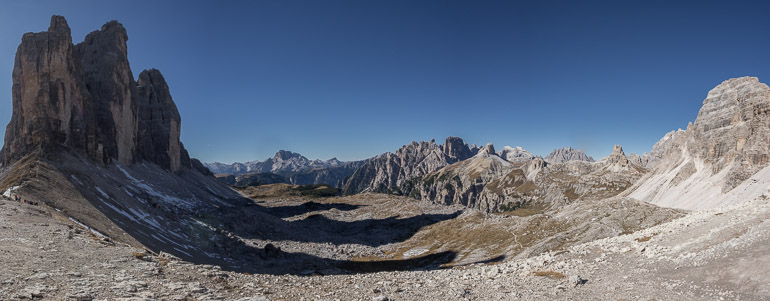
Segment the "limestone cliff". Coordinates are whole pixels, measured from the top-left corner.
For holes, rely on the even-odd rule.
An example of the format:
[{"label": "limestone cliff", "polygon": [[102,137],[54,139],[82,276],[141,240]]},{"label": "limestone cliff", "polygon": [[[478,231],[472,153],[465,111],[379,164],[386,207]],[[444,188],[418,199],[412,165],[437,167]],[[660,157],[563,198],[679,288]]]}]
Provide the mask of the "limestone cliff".
[{"label": "limestone cliff", "polygon": [[183,167],[194,167],[179,139],[181,119],[162,75],[155,69],[140,73],[138,82],[134,80],[127,56],[127,34],[123,26],[116,21],[111,21],[87,36],[82,43],[73,46],[70,28],[62,16],[53,16],[48,31],[25,34],[17,51],[13,75],[13,114],[6,130],[5,143],[0,154],[0,163],[7,165],[33,152],[40,151],[44,154],[50,154],[54,151],[69,151],[80,152],[103,164],[116,162],[126,165],[141,161],[147,161],[176,172]]},{"label": "limestone cliff", "polygon": [[[690,123],[685,130],[672,131],[664,136],[653,148],[649,155],[649,166],[653,168],[652,172],[637,183],[628,196],[665,206],[689,209],[708,208],[741,200],[732,197],[728,194],[767,167],[770,156],[770,88],[754,77],[741,77],[725,81],[710,91],[705,99],[694,123]],[[747,186],[740,191],[754,191]],[[751,196],[744,196],[739,199],[751,199]],[[754,179],[755,183],[765,179]]]}]

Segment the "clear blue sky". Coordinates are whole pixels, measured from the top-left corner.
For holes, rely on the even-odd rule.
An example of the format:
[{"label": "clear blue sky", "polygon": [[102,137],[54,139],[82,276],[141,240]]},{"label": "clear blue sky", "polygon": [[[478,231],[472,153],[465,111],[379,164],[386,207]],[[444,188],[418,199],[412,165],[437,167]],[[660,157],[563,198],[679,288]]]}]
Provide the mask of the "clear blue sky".
[{"label": "clear blue sky", "polygon": [[0,6],[0,124],[8,124],[11,107],[11,73],[16,49],[23,33],[46,30],[51,14],[64,15],[69,21],[75,42],[113,18],[124,24],[129,32],[129,57],[135,75],[147,68],[157,67],[164,73],[183,119],[182,139],[192,156],[208,161],[232,162],[265,159],[280,149],[294,150],[312,158],[361,159],[395,149],[414,140],[442,139],[453,134],[476,144],[520,145],[537,154],[547,155],[555,147],[576,146],[597,158],[610,154],[613,144],[622,144],[627,153],[648,151],[665,133],[693,122],[708,91],[727,78],[750,75],[770,83],[770,2],[650,1],[314,1],[74,1],[5,1]]}]

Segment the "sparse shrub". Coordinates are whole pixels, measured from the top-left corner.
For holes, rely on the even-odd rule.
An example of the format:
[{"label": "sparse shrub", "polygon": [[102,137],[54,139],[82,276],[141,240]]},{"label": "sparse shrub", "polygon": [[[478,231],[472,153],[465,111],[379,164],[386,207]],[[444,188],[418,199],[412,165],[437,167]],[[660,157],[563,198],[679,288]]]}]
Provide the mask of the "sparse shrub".
[{"label": "sparse shrub", "polygon": [[512,203],[507,203],[503,204],[499,207],[499,211],[502,212],[504,212],[513,211],[522,207],[522,203],[518,202],[510,202]]}]

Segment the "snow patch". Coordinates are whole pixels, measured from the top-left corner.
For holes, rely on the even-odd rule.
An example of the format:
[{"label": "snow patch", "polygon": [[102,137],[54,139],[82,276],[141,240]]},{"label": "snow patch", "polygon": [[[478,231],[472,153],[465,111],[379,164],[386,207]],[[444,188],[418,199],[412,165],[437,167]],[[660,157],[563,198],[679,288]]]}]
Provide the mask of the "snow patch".
[{"label": "snow patch", "polygon": [[111,198],[100,188],[98,187],[95,187],[96,190],[106,198],[109,199]]},{"label": "snow patch", "polygon": [[107,238],[107,236],[88,226],[71,217],[68,217],[69,220],[82,227],[88,230],[92,233],[98,236],[103,238]]},{"label": "snow patch", "polygon": [[3,196],[10,198],[11,198],[12,194],[12,192],[19,188],[21,186],[13,186],[9,188],[3,193]]},{"label": "snow patch", "polygon": [[78,184],[82,186],[83,185],[84,185],[82,181],[74,175],[71,175],[71,178],[77,182]]}]

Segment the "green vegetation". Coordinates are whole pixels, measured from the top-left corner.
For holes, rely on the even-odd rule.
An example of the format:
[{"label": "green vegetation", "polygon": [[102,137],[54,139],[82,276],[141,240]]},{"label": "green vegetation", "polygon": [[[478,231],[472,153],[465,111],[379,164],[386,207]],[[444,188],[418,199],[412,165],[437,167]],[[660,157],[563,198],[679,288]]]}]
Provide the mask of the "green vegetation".
[{"label": "green vegetation", "polygon": [[300,185],[294,188],[295,190],[300,192],[300,195],[304,196],[317,197],[329,197],[336,196],[340,194],[340,190],[324,184],[313,184],[311,185]]}]

